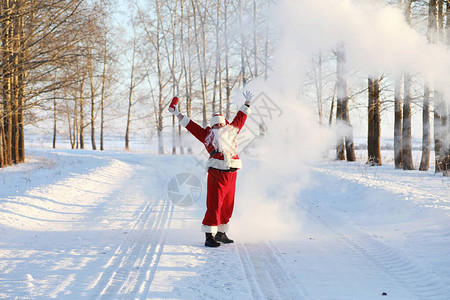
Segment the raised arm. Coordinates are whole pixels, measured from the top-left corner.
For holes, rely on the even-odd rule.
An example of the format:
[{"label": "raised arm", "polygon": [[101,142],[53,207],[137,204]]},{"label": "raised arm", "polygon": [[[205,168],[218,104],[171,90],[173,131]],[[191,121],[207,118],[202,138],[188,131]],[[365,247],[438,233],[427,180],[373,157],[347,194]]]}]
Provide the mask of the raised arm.
[{"label": "raised arm", "polygon": [[251,101],[253,97],[253,94],[249,91],[245,91],[247,92],[243,93],[244,97],[246,100],[244,104],[245,105],[242,105],[231,123],[232,126],[236,127],[240,131],[244,125],[246,121],[247,117],[250,113],[250,109]]},{"label": "raised arm", "polygon": [[206,130],[196,123],[188,118],[188,117],[179,112],[177,105],[179,101],[177,97],[174,97],[171,103],[168,108],[169,112],[176,116],[180,122],[180,124],[184,127],[201,142],[204,143],[206,138],[207,132]]}]

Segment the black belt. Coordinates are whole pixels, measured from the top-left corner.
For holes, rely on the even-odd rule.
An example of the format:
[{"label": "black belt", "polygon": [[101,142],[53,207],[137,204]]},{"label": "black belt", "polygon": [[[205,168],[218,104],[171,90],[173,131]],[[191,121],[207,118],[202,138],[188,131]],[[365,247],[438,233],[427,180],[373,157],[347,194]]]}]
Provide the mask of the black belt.
[{"label": "black belt", "polygon": [[221,152],[217,150],[214,150],[209,153],[211,157],[212,156],[215,154],[221,153]]},{"label": "black belt", "polygon": [[223,172],[235,172],[239,169],[235,168],[232,168],[225,170],[215,168],[211,167],[208,169],[212,169],[217,170]]}]

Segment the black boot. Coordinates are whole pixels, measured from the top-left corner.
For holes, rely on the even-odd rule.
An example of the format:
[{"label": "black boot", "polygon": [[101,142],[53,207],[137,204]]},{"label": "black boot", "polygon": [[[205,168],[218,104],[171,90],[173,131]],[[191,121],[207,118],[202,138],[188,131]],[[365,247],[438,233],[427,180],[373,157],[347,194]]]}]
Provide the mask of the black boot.
[{"label": "black boot", "polygon": [[225,232],[217,232],[217,234],[215,236],[215,240],[219,242],[226,243],[234,243],[234,241],[228,238]]},{"label": "black boot", "polygon": [[210,247],[219,247],[221,244],[217,241],[215,239],[212,234],[213,233],[205,233],[206,237],[205,246]]}]

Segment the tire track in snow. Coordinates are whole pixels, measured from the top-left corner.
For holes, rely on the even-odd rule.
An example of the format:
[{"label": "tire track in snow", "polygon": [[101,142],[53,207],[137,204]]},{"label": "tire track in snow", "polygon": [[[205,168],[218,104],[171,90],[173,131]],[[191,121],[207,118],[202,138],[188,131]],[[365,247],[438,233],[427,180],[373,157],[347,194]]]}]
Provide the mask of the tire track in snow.
[{"label": "tire track in snow", "polygon": [[[376,188],[380,188],[394,194],[400,194],[405,197],[410,198],[426,207],[435,207],[446,210],[450,210],[450,201],[442,201],[447,196],[443,195],[436,195],[434,190],[427,191],[423,186],[416,186],[403,182],[399,182],[387,179],[368,177],[361,174],[350,173],[337,170],[332,170],[316,167],[311,169],[316,172],[325,174],[357,183],[366,186]],[[450,192],[447,188],[447,195],[450,196]]]},{"label": "tire track in snow", "polygon": [[409,259],[404,255],[381,242],[374,239],[365,234],[360,234],[353,239],[342,236],[343,240],[357,250],[366,257],[373,263],[392,277],[403,286],[414,293],[419,299],[448,299],[450,292],[449,287],[445,285],[433,274],[428,272],[419,265]]},{"label": "tire track in snow", "polygon": [[447,300],[450,293],[450,288],[439,280],[436,276],[415,263],[399,251],[369,236],[368,234],[360,232],[350,226],[346,226],[346,234],[339,231],[333,226],[321,218],[314,216],[309,212],[310,217],[336,235],[345,244],[355,251],[350,252],[340,245],[334,245],[339,252],[342,252],[342,256],[348,255],[359,256],[376,267],[381,272],[387,275],[398,286],[410,293],[413,298],[422,299]]},{"label": "tire track in snow", "polygon": [[148,292],[163,250],[166,231],[169,226],[173,211],[173,205],[170,201],[155,197],[153,201],[149,201],[139,213],[135,222],[128,231],[128,238],[123,241],[116,249],[114,253],[105,266],[105,269],[94,284],[94,296],[100,299],[145,297]]},{"label": "tire track in snow", "polygon": [[[144,233],[144,229],[149,216],[153,208],[154,208],[153,203],[148,202],[138,216],[135,222],[127,233],[129,235],[116,249],[113,254],[104,267],[105,270],[103,271],[94,285],[95,289],[94,295],[98,295],[100,297],[109,295],[114,287],[118,288],[117,284],[123,281],[125,275],[121,269],[123,265],[127,266],[127,261],[132,249],[136,247],[137,240],[139,240]],[[135,242],[130,242],[131,239]]]},{"label": "tire track in snow", "polygon": [[299,286],[295,281],[294,276],[291,275],[283,264],[280,255],[273,245],[269,243],[261,243],[259,244],[237,244],[238,253],[244,270],[253,299],[310,299],[307,295]]},{"label": "tire track in snow", "polygon": [[[62,238],[70,243],[77,237],[84,236],[77,234],[91,230],[96,230],[92,217],[96,215],[96,210],[104,205],[110,195],[116,193],[122,182],[130,177],[133,171],[131,166],[116,159],[109,159],[94,168],[87,168],[87,172],[79,174],[74,173],[50,184],[34,187],[20,196],[12,197],[13,201],[3,202],[0,209],[7,208],[0,219],[0,224],[8,220],[12,228],[17,227],[28,232],[27,234],[36,238],[25,243],[19,240],[21,251],[15,250],[13,255],[7,255],[8,259],[14,267],[9,270],[2,269],[3,276],[10,276],[15,279],[9,282],[11,293],[8,297],[13,299],[15,294],[23,298],[58,298],[70,293],[70,289],[83,283],[83,278],[78,274],[73,273],[74,270],[83,270],[88,262],[96,260],[90,256],[92,252],[88,249],[73,247],[69,244],[62,247],[61,240],[55,240],[56,246],[51,239],[46,242],[45,238]],[[25,286],[21,286],[14,282],[22,282],[23,272],[33,272],[38,279],[34,279]],[[86,253],[87,257],[81,258],[76,252]],[[7,207],[11,202],[16,207]],[[44,238],[41,244],[38,236]],[[25,257],[23,253],[30,253]],[[12,220],[11,215],[16,216]],[[5,251],[6,247],[0,250]]]},{"label": "tire track in snow", "polygon": [[137,259],[132,271],[130,272],[126,282],[124,283],[119,291],[118,295],[131,295],[140,296],[140,298],[145,297],[149,291],[164,249],[164,242],[167,230],[169,228],[173,213],[173,204],[168,201],[164,201],[158,205],[163,208],[156,218],[157,219],[153,224],[150,236],[152,237],[146,244],[146,248],[142,247],[143,252],[141,252],[139,258]]}]

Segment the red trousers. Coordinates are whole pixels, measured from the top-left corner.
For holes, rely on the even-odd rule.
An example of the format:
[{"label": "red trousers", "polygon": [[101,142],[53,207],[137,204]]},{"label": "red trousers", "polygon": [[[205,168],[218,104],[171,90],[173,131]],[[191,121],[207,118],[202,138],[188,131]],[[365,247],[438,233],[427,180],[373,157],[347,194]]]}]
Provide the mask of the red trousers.
[{"label": "red trousers", "polygon": [[231,218],[234,206],[235,190],[236,184],[237,172],[226,172],[211,168],[208,170],[207,189],[207,201],[206,199],[207,209],[202,224],[208,226],[217,226],[222,224],[224,225],[228,223],[230,218]]}]

